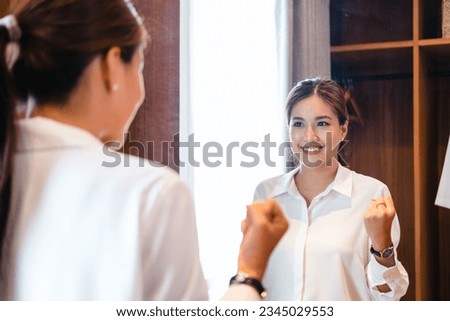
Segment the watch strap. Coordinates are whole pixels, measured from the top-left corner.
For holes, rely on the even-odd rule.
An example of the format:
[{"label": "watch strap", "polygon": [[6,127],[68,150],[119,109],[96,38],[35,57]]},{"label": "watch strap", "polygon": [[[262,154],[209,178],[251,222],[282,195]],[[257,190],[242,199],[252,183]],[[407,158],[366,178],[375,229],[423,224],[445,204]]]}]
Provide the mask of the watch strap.
[{"label": "watch strap", "polygon": [[260,281],[254,278],[249,277],[247,274],[240,272],[233,276],[230,280],[230,285],[235,284],[245,284],[254,288],[263,299],[267,294],[265,289]]},{"label": "watch strap", "polygon": [[375,256],[386,259],[391,258],[394,253],[394,247],[392,243],[390,246],[380,251],[375,250],[373,247],[373,245],[371,245],[370,249],[370,253]]}]

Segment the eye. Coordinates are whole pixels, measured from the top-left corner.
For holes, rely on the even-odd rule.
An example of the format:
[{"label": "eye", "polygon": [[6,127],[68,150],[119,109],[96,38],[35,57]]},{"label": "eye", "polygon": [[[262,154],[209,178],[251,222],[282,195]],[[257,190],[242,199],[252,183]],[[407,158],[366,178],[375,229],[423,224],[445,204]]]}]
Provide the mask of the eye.
[{"label": "eye", "polygon": [[300,121],[296,121],[292,123],[292,127],[304,127],[304,126],[303,122]]},{"label": "eye", "polygon": [[317,126],[321,126],[319,127],[325,126],[329,126],[329,123],[324,121],[319,121],[321,122],[318,122]]}]

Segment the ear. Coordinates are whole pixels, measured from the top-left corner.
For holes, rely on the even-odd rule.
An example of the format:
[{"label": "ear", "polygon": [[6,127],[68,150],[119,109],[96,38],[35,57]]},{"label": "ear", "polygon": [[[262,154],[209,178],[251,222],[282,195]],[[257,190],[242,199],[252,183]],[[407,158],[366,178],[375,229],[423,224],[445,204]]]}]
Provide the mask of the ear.
[{"label": "ear", "polygon": [[123,70],[124,64],[121,58],[121,51],[119,47],[111,47],[108,51],[104,57],[102,61],[102,74],[105,87],[108,92],[112,93],[118,90],[123,76]]},{"label": "ear", "polygon": [[341,126],[341,140],[344,140],[346,137],[348,133],[348,121],[347,121],[342,125]]}]

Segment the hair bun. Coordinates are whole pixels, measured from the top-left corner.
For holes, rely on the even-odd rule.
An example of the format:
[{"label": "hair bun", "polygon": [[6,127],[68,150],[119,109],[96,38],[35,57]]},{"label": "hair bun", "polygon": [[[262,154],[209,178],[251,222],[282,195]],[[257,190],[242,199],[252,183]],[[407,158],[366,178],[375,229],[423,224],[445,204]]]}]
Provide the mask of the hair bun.
[{"label": "hair bun", "polygon": [[364,127],[365,123],[365,122],[362,116],[361,110],[353,97],[352,98],[351,90],[345,87],[344,92],[344,98],[349,118],[349,123],[354,123]]}]

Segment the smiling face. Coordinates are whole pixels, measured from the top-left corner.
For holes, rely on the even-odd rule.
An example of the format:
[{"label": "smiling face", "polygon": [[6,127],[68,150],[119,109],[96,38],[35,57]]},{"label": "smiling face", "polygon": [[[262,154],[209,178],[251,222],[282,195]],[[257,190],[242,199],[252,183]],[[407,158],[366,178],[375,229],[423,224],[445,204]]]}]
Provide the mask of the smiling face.
[{"label": "smiling face", "polygon": [[296,158],[304,165],[311,168],[317,168],[325,166],[332,166],[337,164],[337,158],[340,141],[345,138],[348,128],[347,123],[341,125],[337,115],[332,107],[322,99],[315,95],[309,97],[299,101],[292,108],[289,121],[289,126],[290,140],[292,144],[292,150]]}]

